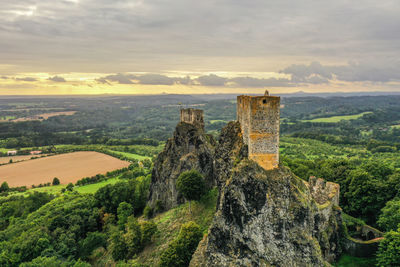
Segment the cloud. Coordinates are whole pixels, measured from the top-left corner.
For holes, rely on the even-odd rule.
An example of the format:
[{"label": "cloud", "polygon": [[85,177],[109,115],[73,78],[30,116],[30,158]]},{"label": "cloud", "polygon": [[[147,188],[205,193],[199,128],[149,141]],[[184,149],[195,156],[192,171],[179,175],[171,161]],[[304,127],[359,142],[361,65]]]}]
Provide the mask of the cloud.
[{"label": "cloud", "polygon": [[113,75],[109,75],[105,77],[97,79],[98,82],[104,83],[107,81],[118,82],[116,83],[123,84],[133,84],[132,80],[136,78],[136,76],[134,75],[118,73],[118,74]]},{"label": "cloud", "polygon": [[[297,63],[310,58],[322,62],[342,62],[381,59],[386,62],[399,55],[400,4],[397,0],[377,1],[373,0],[333,1],[318,3],[312,0],[295,1],[291,0],[271,1],[250,1],[224,0],[219,1],[207,0],[200,1],[118,0],[79,1],[75,0],[56,1],[52,0],[2,0],[0,12],[0,57],[3,63],[23,71],[34,68],[44,72],[94,72],[111,73],[135,71],[158,72],[171,70],[240,71],[251,69],[257,72],[276,71],[282,68],[282,62]],[[320,74],[319,78],[331,79]]]},{"label": "cloud", "polygon": [[62,77],[55,75],[57,76],[49,77],[48,80],[55,82],[66,82],[66,80]]},{"label": "cloud", "polygon": [[15,80],[20,81],[30,82],[37,81],[37,79],[32,77],[25,77],[21,78],[15,78]]},{"label": "cloud", "polygon": [[308,65],[306,64],[302,64],[292,65],[282,70],[281,73],[290,74],[293,82],[300,83],[313,83],[311,84],[326,83],[330,81],[328,80],[336,79],[340,81],[355,82],[381,82],[400,81],[400,62],[391,62],[384,63],[376,61],[374,62],[361,62],[359,63],[351,62],[346,65],[323,65],[318,62],[313,62]]},{"label": "cloud", "polygon": [[265,79],[261,78],[245,77],[234,77],[236,78],[232,78],[228,81],[232,82],[237,85],[235,86],[244,87],[289,87],[296,86],[288,79],[280,78],[282,79],[271,78]]},{"label": "cloud", "polygon": [[208,74],[210,75],[202,76],[201,76],[197,78],[197,82],[201,85],[206,86],[224,86],[225,84],[228,80],[227,78],[221,77],[214,74]]},{"label": "cloud", "polygon": [[174,79],[164,75],[156,74],[144,74],[146,75],[137,76],[136,78],[140,84],[159,85],[172,85],[176,82]]}]

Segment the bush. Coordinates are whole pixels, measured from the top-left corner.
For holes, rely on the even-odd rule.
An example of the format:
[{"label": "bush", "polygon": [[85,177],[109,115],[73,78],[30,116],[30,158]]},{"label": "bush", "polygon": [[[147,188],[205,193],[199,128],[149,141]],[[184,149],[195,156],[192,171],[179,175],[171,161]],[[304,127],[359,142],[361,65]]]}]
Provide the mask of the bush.
[{"label": "bush", "polygon": [[377,262],[378,262],[377,266],[381,266],[390,267],[400,266],[400,232],[390,231],[390,232],[386,233],[383,240],[380,242],[379,247],[377,254]]},{"label": "bush", "polygon": [[133,210],[132,205],[126,202],[121,202],[118,207],[117,212],[118,220],[118,224],[120,227],[122,230],[127,221],[129,216],[133,215]]},{"label": "bush", "polygon": [[0,192],[7,192],[9,189],[8,183],[7,182],[3,182],[0,187]]},{"label": "bush", "polygon": [[[70,183],[66,186],[66,190],[71,191],[73,190],[74,185],[71,183]],[[40,188],[40,185],[39,186]]]},{"label": "bush", "polygon": [[156,233],[157,229],[157,227],[155,223],[151,221],[145,221],[140,224],[142,236],[141,241],[142,245],[144,246],[149,243],[150,243],[152,236]]},{"label": "bush", "polygon": [[87,258],[91,254],[94,249],[101,247],[106,247],[107,243],[106,235],[104,233],[94,232],[90,232],[85,239],[81,241],[80,246],[80,254],[82,258]]},{"label": "bush", "polygon": [[55,185],[59,185],[60,184],[60,180],[56,177],[55,176],[52,182],[53,187]]},{"label": "bush", "polygon": [[191,210],[190,203],[191,200],[199,200],[201,197],[205,192],[205,187],[206,189],[205,183],[203,177],[199,172],[195,170],[190,170],[192,171],[188,171],[181,173],[181,174],[178,178],[176,184],[178,191],[183,195],[186,200],[189,200],[189,211]]},{"label": "bush", "polygon": [[147,205],[144,209],[143,213],[146,218],[148,219],[152,218],[153,214],[153,208],[151,208],[151,207]]},{"label": "bush", "polygon": [[378,224],[382,229],[386,231],[395,230],[399,227],[400,227],[400,199],[393,199],[395,200],[388,201],[385,206],[381,211],[381,215],[379,217]]},{"label": "bush", "polygon": [[192,255],[197,248],[198,244],[202,237],[202,232],[197,224],[193,222],[188,222],[182,226],[179,234],[177,238],[171,242],[166,250],[162,254],[160,260],[160,267],[185,267],[189,265]]}]

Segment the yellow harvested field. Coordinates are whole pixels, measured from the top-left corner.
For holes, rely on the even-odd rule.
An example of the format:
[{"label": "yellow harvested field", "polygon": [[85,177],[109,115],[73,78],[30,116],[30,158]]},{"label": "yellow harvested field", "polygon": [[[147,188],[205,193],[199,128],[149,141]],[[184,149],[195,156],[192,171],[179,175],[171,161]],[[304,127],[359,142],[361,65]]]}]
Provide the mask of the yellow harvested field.
[{"label": "yellow harvested field", "polygon": [[6,181],[10,187],[38,185],[38,184],[43,183],[52,182],[54,177],[59,177],[61,184],[74,183],[82,178],[93,176],[97,174],[104,174],[109,171],[129,166],[129,162],[120,160],[105,154],[94,152],[74,152],[70,153],[52,156],[0,166],[0,183]]},{"label": "yellow harvested field", "polygon": [[[11,158],[13,162],[17,162],[31,159],[33,157],[40,157],[44,155],[45,154],[41,154],[37,155],[28,155],[14,156],[0,157],[0,164],[10,163],[9,162]],[[1,176],[0,178],[1,180]]]}]

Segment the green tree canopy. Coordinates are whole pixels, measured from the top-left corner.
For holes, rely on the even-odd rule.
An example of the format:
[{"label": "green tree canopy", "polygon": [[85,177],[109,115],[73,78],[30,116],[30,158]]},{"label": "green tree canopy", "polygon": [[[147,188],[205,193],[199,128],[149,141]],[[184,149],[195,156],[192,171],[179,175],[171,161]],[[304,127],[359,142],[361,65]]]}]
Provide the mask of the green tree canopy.
[{"label": "green tree canopy", "polygon": [[55,176],[52,182],[53,187],[55,185],[59,185],[60,184],[60,180],[56,177]]},{"label": "green tree canopy", "polygon": [[199,172],[195,170],[190,170],[192,171],[188,171],[181,173],[181,174],[178,178],[176,183],[178,191],[188,200],[199,200],[204,193],[205,191],[205,183],[203,177]]},{"label": "green tree canopy", "polygon": [[391,267],[400,266],[400,234],[399,229],[396,233],[396,231],[391,231],[385,234],[384,239],[380,242],[379,247],[377,254],[377,266],[384,267]]}]

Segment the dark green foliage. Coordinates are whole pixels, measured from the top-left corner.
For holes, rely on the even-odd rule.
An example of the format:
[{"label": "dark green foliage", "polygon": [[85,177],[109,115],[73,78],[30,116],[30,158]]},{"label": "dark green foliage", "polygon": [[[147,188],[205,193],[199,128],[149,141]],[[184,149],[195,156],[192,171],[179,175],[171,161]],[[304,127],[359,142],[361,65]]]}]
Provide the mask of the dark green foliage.
[{"label": "dark green foliage", "polygon": [[144,246],[150,242],[153,235],[157,230],[156,225],[152,222],[146,222],[138,223],[137,219],[132,216],[130,216],[127,221],[123,230],[116,228],[112,229],[112,233],[109,242],[110,244],[109,249],[111,250],[112,256],[115,261],[129,259],[133,257],[141,251],[144,247]]},{"label": "dark green foliage", "polygon": [[146,206],[143,211],[143,215],[148,219],[152,218],[153,216],[153,208],[149,206]]},{"label": "dark green foliage", "polygon": [[11,218],[25,218],[30,213],[38,209],[43,205],[50,201],[54,197],[44,192],[35,192],[32,194],[30,194],[26,197],[11,197],[3,201],[0,201],[0,230],[4,230],[9,224]]},{"label": "dark green foliage", "polygon": [[131,204],[125,202],[121,202],[118,207],[117,212],[118,220],[118,224],[122,230],[125,225],[127,221],[129,216],[133,215],[133,209]]},{"label": "dark green foliage", "polygon": [[150,176],[145,177],[140,177],[135,180],[131,179],[125,182],[118,182],[112,185],[110,184],[103,187],[98,190],[95,194],[95,198],[99,207],[104,207],[107,213],[112,213],[117,214],[117,210],[120,203],[123,202],[129,203],[133,208],[134,214],[141,214],[145,206],[147,201],[150,182]]},{"label": "dark green foliage", "polygon": [[74,185],[71,183],[70,183],[66,186],[66,190],[71,191],[73,190]]},{"label": "dark green foliage", "polygon": [[126,230],[124,235],[123,235],[125,243],[127,248],[127,252],[126,259],[131,258],[142,250],[143,246],[142,241],[142,235],[141,228],[137,220],[132,216],[128,218],[128,221],[126,225]]},{"label": "dark green foliage", "polygon": [[380,242],[379,247],[377,254],[377,266],[384,267],[395,267],[400,266],[400,228],[397,232],[395,231],[391,231],[385,234],[384,239]]},{"label": "dark green foliage", "polygon": [[161,200],[157,200],[155,204],[154,211],[155,213],[159,213],[165,210],[165,208]]},{"label": "dark green foliage", "polygon": [[192,255],[196,249],[203,235],[202,232],[197,224],[193,222],[189,222],[183,225],[177,238],[169,244],[168,248],[162,253],[160,260],[160,267],[185,267],[189,265]]},{"label": "dark green foliage", "polygon": [[136,182],[132,180],[126,182],[118,182],[114,185],[109,184],[99,189],[95,194],[95,198],[97,202],[99,207],[104,207],[106,212],[117,214],[117,208],[121,202],[125,202],[130,204],[134,207],[134,194],[135,190]]},{"label": "dark green foliage", "polygon": [[88,257],[92,252],[95,249],[100,247],[104,247],[105,248],[107,244],[107,238],[105,233],[95,232],[91,232],[87,234],[86,238],[81,241],[80,244],[80,257],[84,258],[84,259]]},{"label": "dark green foliage", "polygon": [[152,236],[156,233],[157,229],[157,227],[155,223],[151,221],[145,221],[140,224],[142,236],[141,243],[144,245],[150,243]]},{"label": "dark green foliage", "polygon": [[202,176],[199,172],[195,170],[190,170],[192,171],[188,171],[181,173],[177,180],[176,185],[179,192],[188,200],[199,200],[204,193],[206,188],[205,182]]},{"label": "dark green foliage", "polygon": [[111,251],[113,259],[116,261],[125,259],[127,254],[127,246],[124,240],[123,236],[123,232],[119,231],[120,230],[116,230],[112,232],[109,242],[111,244],[109,248]]},{"label": "dark green foliage", "polygon": [[3,182],[0,187],[0,193],[3,192],[7,192],[9,189],[8,183],[7,182]]},{"label": "dark green foliage", "polygon": [[40,256],[45,257],[58,257],[76,259],[79,255],[79,243],[84,240],[89,232],[95,232],[99,230],[100,215],[98,210],[95,206],[95,201],[93,197],[89,195],[82,196],[76,193],[72,193],[57,198],[48,203],[37,210],[29,214],[25,220],[17,220],[0,233],[0,245],[1,249],[0,260],[0,266],[16,266],[20,263],[24,262],[28,262]]},{"label": "dark green foliage", "polygon": [[56,177],[55,176],[52,182],[53,187],[55,185],[59,185],[60,184],[60,180]]},{"label": "dark green foliage", "polygon": [[377,223],[384,231],[396,230],[396,229],[400,228],[400,199],[398,198],[387,202],[385,206],[382,210],[382,212]]},{"label": "dark green foliage", "polygon": [[20,267],[44,267],[42,266],[51,267],[65,267],[69,266],[68,262],[63,261],[54,256],[52,257],[41,257],[41,256],[36,258],[30,262],[24,263],[21,264]]}]

